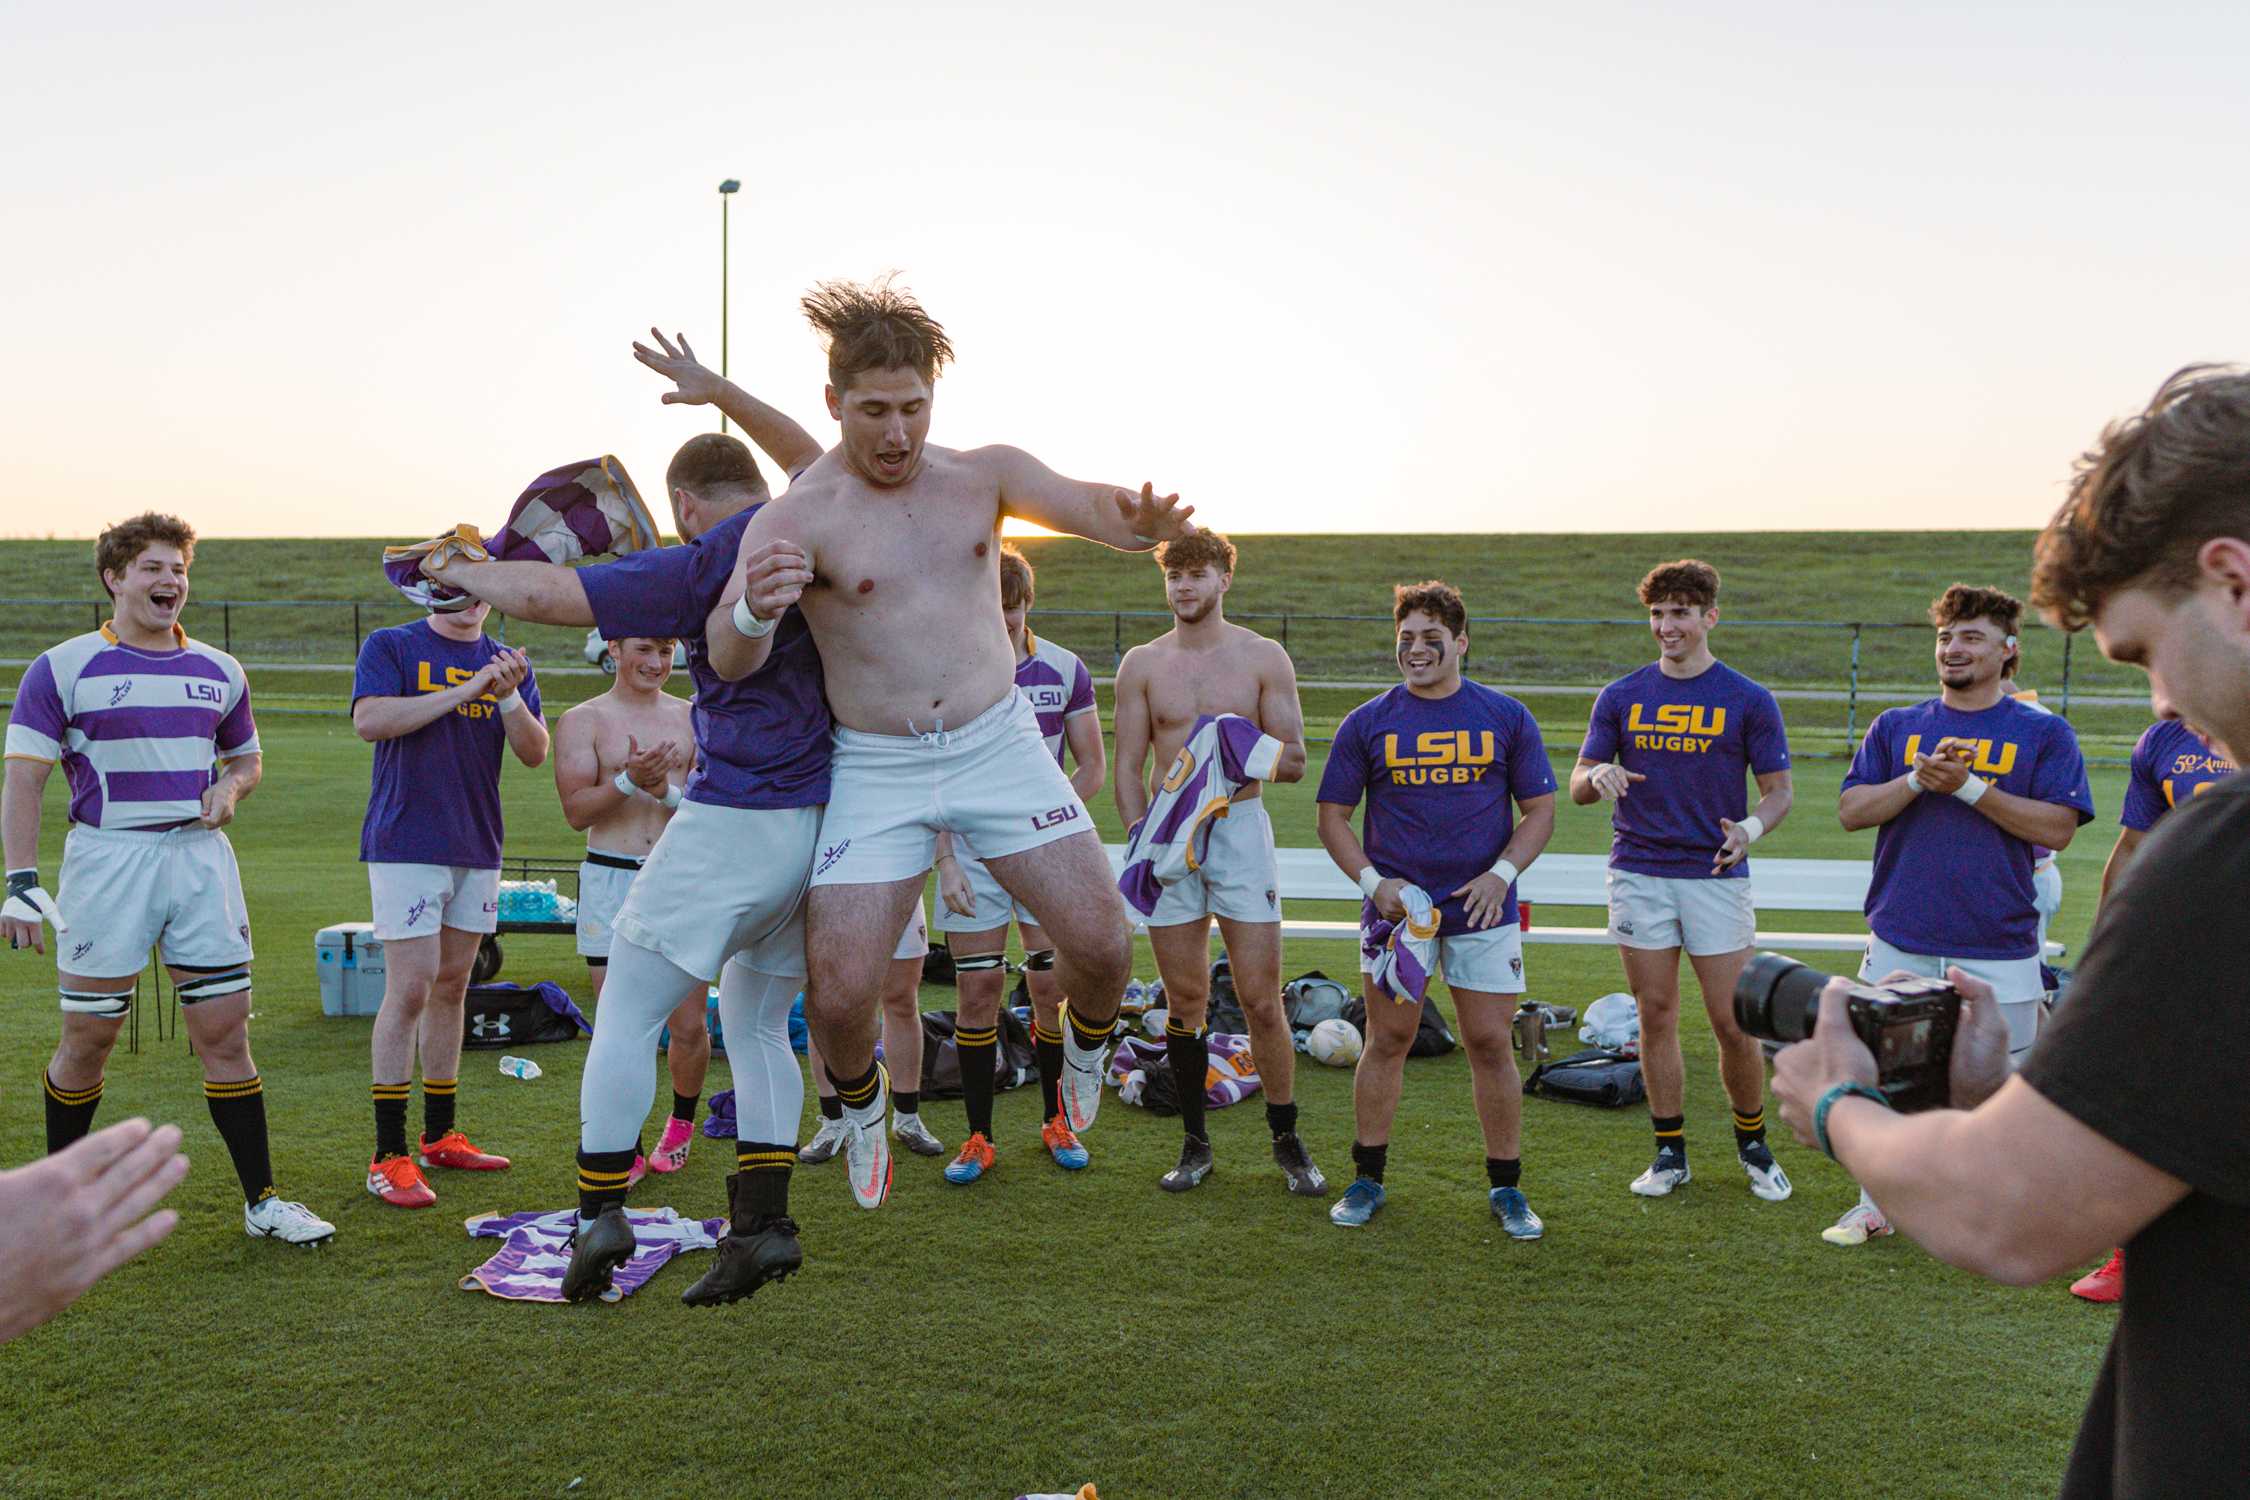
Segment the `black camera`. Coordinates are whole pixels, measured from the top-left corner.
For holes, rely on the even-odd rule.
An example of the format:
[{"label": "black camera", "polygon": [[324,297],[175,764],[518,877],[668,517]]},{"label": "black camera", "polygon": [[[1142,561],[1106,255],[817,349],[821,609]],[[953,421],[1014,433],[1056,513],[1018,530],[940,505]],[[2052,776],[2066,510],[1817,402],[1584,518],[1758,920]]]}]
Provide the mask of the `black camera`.
[{"label": "black camera", "polygon": [[[1875,1057],[1881,1092],[1901,1113],[1943,1107],[1950,1101],[1949,1066],[1963,997],[1944,980],[1905,979],[1888,984],[1851,984],[1847,1004],[1852,1029]],[[1814,1035],[1822,991],[1832,977],[1779,954],[1761,951],[1748,962],[1735,986],[1734,1013],[1737,1024],[1747,1033],[1771,1044],[1797,1042]]]}]

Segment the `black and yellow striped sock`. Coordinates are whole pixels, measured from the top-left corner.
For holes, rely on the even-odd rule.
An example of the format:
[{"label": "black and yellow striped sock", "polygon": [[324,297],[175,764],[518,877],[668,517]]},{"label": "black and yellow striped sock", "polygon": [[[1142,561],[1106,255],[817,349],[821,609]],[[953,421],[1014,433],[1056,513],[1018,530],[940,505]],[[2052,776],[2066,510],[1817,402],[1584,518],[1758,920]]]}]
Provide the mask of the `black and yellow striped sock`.
[{"label": "black and yellow striped sock", "polygon": [[1738,1151],[1755,1144],[1763,1144],[1765,1140],[1765,1114],[1762,1103],[1756,1111],[1747,1115],[1738,1109],[1731,1112]]},{"label": "black and yellow striped sock", "polygon": [[1208,1044],[1198,1029],[1167,1019],[1165,1035],[1167,1059],[1177,1098],[1177,1104],[1186,1134],[1207,1140],[1206,1093],[1208,1066]]},{"label": "black and yellow striped sock", "polygon": [[1685,1155],[1684,1126],[1684,1114],[1658,1117],[1652,1115],[1652,1124],[1658,1153],[1672,1152],[1684,1161]]},{"label": "black and yellow striped sock", "polygon": [[751,1232],[755,1220],[787,1215],[791,1173],[798,1157],[794,1144],[767,1142],[737,1141],[737,1170],[740,1175],[735,1206],[738,1217],[730,1226],[736,1235]]},{"label": "black and yellow striped sock", "polygon": [[993,1105],[996,1088],[995,1070],[998,1051],[998,1026],[994,1024],[979,1028],[958,1027],[954,1038],[958,1055],[968,1127],[971,1132],[991,1137],[993,1126]]},{"label": "black and yellow striped sock", "polygon": [[458,1078],[432,1078],[425,1076],[422,1081],[424,1112],[423,1140],[433,1144],[455,1128]]},{"label": "black and yellow striped sock", "polygon": [[105,1080],[99,1079],[89,1087],[81,1089],[63,1089],[43,1072],[47,1150],[49,1154],[62,1150],[87,1134],[100,1102]]},{"label": "black and yellow striped sock", "polygon": [[1055,1119],[1062,1111],[1060,1092],[1063,1063],[1062,1032],[1058,1029],[1049,1029],[1034,1021],[1034,1046],[1041,1083],[1043,1103],[1043,1121]]},{"label": "black and yellow striped sock", "polygon": [[636,1151],[629,1148],[621,1151],[596,1152],[580,1149],[577,1154],[580,1217],[591,1220],[610,1204],[623,1205]]},{"label": "black and yellow striped sock", "polygon": [[376,1125],[375,1161],[380,1161],[407,1154],[406,1118],[411,1082],[401,1081],[396,1083],[376,1082],[370,1086]]},{"label": "black and yellow striped sock", "polygon": [[1084,1023],[1073,1008],[1067,1005],[1063,1008],[1065,1020],[1071,1042],[1082,1051],[1092,1051],[1107,1045],[1114,1028],[1114,1022],[1097,1027]]},{"label": "black and yellow striped sock", "polygon": [[204,1090],[210,1115],[228,1150],[248,1203],[255,1204],[275,1194],[261,1076],[255,1075],[240,1081],[205,1081]]},{"label": "black and yellow striped sock", "polygon": [[842,1109],[848,1113],[863,1114],[873,1105],[882,1091],[879,1064],[871,1060],[864,1072],[850,1079],[839,1078],[832,1070],[828,1075],[836,1090]]}]

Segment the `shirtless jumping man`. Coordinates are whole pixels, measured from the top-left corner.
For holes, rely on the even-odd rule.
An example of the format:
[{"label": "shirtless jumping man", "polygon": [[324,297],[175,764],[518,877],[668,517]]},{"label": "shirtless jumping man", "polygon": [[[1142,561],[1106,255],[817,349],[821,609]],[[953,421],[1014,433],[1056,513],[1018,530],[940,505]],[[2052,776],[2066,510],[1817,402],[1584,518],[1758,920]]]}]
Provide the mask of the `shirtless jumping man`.
[{"label": "shirtless jumping man", "polygon": [[[673,669],[674,640],[630,635],[607,643],[617,668],[611,689],[566,711],[554,731],[555,780],[567,821],[589,840],[578,886],[577,945],[598,1002],[606,977],[616,918],[642,865],[683,797],[683,786],[693,761],[693,714],[687,701],[664,691]],[[697,994],[680,1003],[669,1015],[667,1060],[674,1101],[657,1152],[634,1165],[666,1174],[686,1165],[711,1052],[705,995]]]},{"label": "shirtless jumping man", "polygon": [[[1210,919],[1216,916],[1264,1091],[1273,1152],[1292,1193],[1321,1198],[1328,1186],[1297,1133],[1293,1086],[1294,1043],[1281,998],[1282,951],[1274,837],[1255,780],[1232,795],[1229,816],[1213,823],[1203,868],[1166,887],[1147,924],[1167,1003],[1166,1049],[1185,1134],[1180,1162],[1159,1181],[1168,1192],[1192,1190],[1213,1170],[1213,1155],[1205,1124]],[[1202,716],[1239,715],[1284,744],[1273,781],[1301,781],[1306,763],[1302,716],[1291,659],[1279,643],[1225,620],[1222,602],[1232,582],[1236,551],[1226,537],[1206,530],[1156,550],[1175,624],[1166,634],[1125,653],[1116,680],[1117,806],[1128,827],[1141,822],[1152,801],[1151,770],[1161,779]]]},{"label": "shirtless jumping man", "polygon": [[891,948],[923,886],[941,830],[962,838],[1053,941],[1066,1006],[1063,1102],[1069,1126],[1082,1132],[1097,1112],[1106,1050],[1130,967],[1129,926],[1093,821],[1041,737],[1035,711],[1015,685],[1015,654],[1000,610],[999,527],[1010,516],[1135,552],[1194,531],[1176,497],[1064,479],[1018,448],[954,450],[927,445],[936,376],[953,353],[943,329],[908,295],[892,287],[826,283],[804,298],[805,311],[828,345],[827,409],[840,422],[841,440],[743,530],[737,572],[705,625],[713,670],[731,680],[759,670],[788,608],[799,606],[819,652],[836,725],[830,796],[821,827],[807,907],[808,1019],[852,1130],[845,1147],[855,1198],[865,1208],[880,1206],[891,1183],[884,1080],[873,1054],[876,995]]}]

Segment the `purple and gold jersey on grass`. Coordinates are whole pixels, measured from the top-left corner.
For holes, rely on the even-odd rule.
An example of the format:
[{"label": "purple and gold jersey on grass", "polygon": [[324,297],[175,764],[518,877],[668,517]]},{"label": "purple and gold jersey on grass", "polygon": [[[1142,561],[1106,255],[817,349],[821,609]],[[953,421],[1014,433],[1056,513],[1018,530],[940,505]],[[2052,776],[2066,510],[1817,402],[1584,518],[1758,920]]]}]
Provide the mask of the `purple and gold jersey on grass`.
[{"label": "purple and gold jersey on grass", "polygon": [[[1514,802],[1554,794],[1557,785],[1537,724],[1524,703],[1465,678],[1457,692],[1441,700],[1418,698],[1402,684],[1352,710],[1338,728],[1317,793],[1317,801],[1350,807],[1366,799],[1361,838],[1370,862],[1384,877],[1399,877],[1422,889],[1439,908],[1441,936],[1470,931],[1456,889],[1491,869],[1514,830]],[[1500,921],[1518,921],[1516,894],[1510,889]]]},{"label": "purple and gold jersey on grass", "polygon": [[233,656],[175,632],[176,649],[156,653],[124,645],[108,625],[64,642],[38,656],[19,682],[5,740],[5,756],[62,764],[71,792],[68,816],[73,823],[100,829],[160,830],[185,826],[201,816],[201,796],[214,780],[214,760],[259,753],[245,673]]},{"label": "purple and gold jersey on grass", "polygon": [[1692,678],[1672,679],[1655,663],[1610,683],[1597,697],[1579,757],[1599,764],[1613,760],[1646,778],[1613,804],[1611,867],[1627,872],[1669,878],[1744,878],[1750,873],[1748,858],[1718,873],[1711,866],[1724,837],[1720,819],[1739,821],[1749,813],[1745,774],[1762,775],[1791,769],[1783,718],[1770,691],[1721,662]]},{"label": "purple and gold jersey on grass", "polygon": [[[499,789],[505,734],[496,697],[485,693],[413,733],[375,742],[370,796],[363,825],[360,860],[369,863],[417,863],[481,869],[499,868],[504,835]],[[424,620],[373,631],[362,645],[355,670],[353,701],[366,697],[407,697],[442,692],[469,680],[503,649],[485,635],[463,642],[440,635]],[[541,711],[536,676],[526,678],[519,689],[530,712]]]},{"label": "purple and gold jersey on grass", "polygon": [[752,505],[689,543],[658,548],[577,570],[598,627],[608,640],[631,636],[678,639],[684,646],[695,695],[692,707],[697,763],[683,793],[687,800],[740,809],[774,809],[823,805],[828,800],[832,720],[825,698],[821,660],[799,610],[791,609],[781,617],[767,662],[749,677],[730,683],[710,669],[704,626],[734,572],[741,533],[761,506]]},{"label": "purple and gold jersey on grass", "polygon": [[2132,754],[2130,777],[2120,817],[2121,826],[2144,832],[2152,828],[2168,811],[2238,772],[2237,764],[2203,741],[2184,724],[2174,719],[2153,723],[2139,739]]},{"label": "purple and gold jersey on grass", "polygon": [[[1952,958],[2021,959],[2038,953],[2032,844],[2007,833],[1982,813],[1950,795],[1922,792],[1897,816],[1878,827],[1871,885],[1865,908],[1871,929],[1887,943],[1911,953]],[[2093,806],[2085,764],[2069,721],[2005,697],[1991,708],[1974,712],[1950,709],[1939,699],[1885,711],[1874,720],[1842,784],[1842,789],[1886,783],[1910,771],[1916,754],[1928,754],[1946,736],[1972,742],[1971,773],[2012,795],[2074,808],[2080,825],[2093,819]]]},{"label": "purple and gold jersey on grass", "polygon": [[1029,701],[1038,719],[1040,733],[1060,766],[1063,762],[1067,720],[1095,710],[1097,706],[1091,675],[1082,660],[1068,649],[1041,639],[1026,627],[1030,653],[1015,668],[1015,685]]}]

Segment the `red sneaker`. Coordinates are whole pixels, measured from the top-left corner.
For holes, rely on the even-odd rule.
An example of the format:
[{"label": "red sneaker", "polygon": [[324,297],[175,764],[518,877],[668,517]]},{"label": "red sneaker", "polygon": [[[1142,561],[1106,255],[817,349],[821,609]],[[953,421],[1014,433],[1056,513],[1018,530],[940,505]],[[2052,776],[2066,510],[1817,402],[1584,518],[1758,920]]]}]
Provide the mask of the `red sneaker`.
[{"label": "red sneaker", "polygon": [[422,1166],[473,1171],[498,1171],[510,1167],[509,1158],[485,1152],[473,1145],[459,1129],[453,1129],[434,1142],[419,1138],[419,1160]]},{"label": "red sneaker", "polygon": [[2121,1299],[2124,1285],[2124,1263],[2121,1248],[2113,1251],[2112,1256],[2104,1265],[2075,1281],[2069,1289],[2072,1294],[2084,1300],[2099,1303],[2115,1303]]},{"label": "red sneaker", "polygon": [[419,1208],[433,1205],[437,1196],[412,1158],[404,1155],[395,1155],[370,1162],[366,1184],[368,1191],[390,1205],[405,1208]]}]

